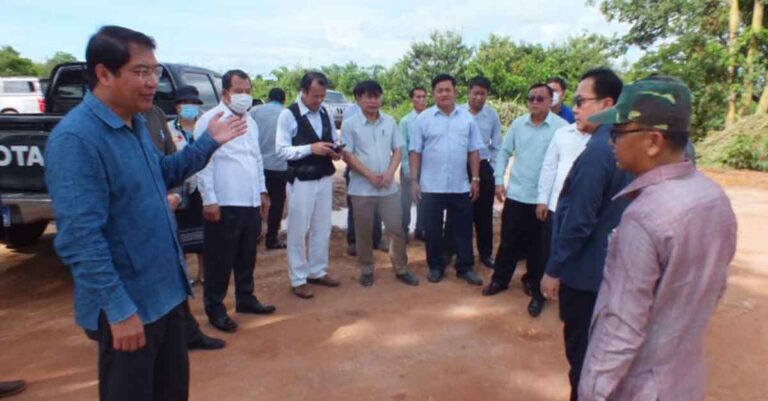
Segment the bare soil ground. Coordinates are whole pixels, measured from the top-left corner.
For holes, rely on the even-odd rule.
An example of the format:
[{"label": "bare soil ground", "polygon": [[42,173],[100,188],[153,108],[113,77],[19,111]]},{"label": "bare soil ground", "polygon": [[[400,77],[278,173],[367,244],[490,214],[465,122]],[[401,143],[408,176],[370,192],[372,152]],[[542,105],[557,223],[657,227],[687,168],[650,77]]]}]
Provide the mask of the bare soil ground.
[{"label": "bare soil ground", "polygon": [[[567,369],[556,305],[549,304],[540,318],[532,319],[526,313],[527,300],[516,279],[510,291],[489,298],[480,296],[480,289],[459,281],[452,274],[440,284],[427,284],[425,256],[422,242],[412,240],[408,247],[410,265],[423,281],[416,289],[396,282],[385,254],[377,251],[377,282],[372,288],[362,288],[356,281],[358,274],[353,257],[347,256],[343,232],[335,229],[332,235],[331,271],[343,279],[340,289],[317,288],[315,298],[306,302],[289,293],[285,251],[259,251],[255,275],[257,296],[279,307],[276,315],[265,317],[231,314],[242,328],[235,334],[218,334],[207,322],[201,309],[201,289],[196,286],[193,310],[206,332],[225,338],[229,345],[222,351],[191,353],[191,400],[252,400],[425,401],[564,400],[568,398]],[[14,250],[0,247],[0,379],[25,378],[30,387],[12,400],[97,400],[96,347],[73,322],[71,275],[52,252],[53,227],[36,246]],[[768,399],[768,384],[764,370],[768,363],[768,251],[765,238],[768,225],[768,174],[707,169],[708,174],[726,186],[739,220],[738,252],[730,273],[729,287],[708,331],[705,347],[709,366],[708,401],[748,401]],[[487,281],[491,271],[477,267]],[[190,259],[191,271],[197,270],[194,261]]]}]

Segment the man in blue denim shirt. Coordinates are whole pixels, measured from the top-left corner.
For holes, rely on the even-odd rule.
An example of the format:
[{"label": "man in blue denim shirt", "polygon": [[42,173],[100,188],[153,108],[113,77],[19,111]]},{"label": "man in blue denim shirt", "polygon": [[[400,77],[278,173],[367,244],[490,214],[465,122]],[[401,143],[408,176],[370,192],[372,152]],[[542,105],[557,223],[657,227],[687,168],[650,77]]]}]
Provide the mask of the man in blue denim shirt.
[{"label": "man in blue denim shirt", "polygon": [[181,304],[190,293],[183,254],[176,238],[176,225],[166,199],[167,189],[180,185],[183,180],[203,167],[218,146],[245,132],[245,122],[240,119],[221,120],[217,117],[208,125],[208,133],[183,151],[164,157],[155,148],[148,134],[144,118],[137,113],[149,110],[162,72],[154,56],[154,41],[145,35],[122,27],[106,26],[90,38],[86,52],[90,94],[54,128],[46,148],[46,180],[53,204],[57,223],[56,252],[72,270],[75,286],[75,321],[99,341],[99,391],[101,400],[187,400],[189,371]]}]

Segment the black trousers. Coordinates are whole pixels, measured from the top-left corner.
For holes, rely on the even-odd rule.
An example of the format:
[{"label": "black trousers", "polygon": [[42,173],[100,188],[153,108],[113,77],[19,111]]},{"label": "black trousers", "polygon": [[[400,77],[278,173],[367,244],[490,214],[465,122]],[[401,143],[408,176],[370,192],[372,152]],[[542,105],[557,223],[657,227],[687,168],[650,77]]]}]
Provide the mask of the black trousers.
[{"label": "black trousers", "polygon": [[182,307],[184,316],[184,327],[187,344],[191,344],[200,341],[203,335],[203,334],[196,319],[192,313],[189,303],[189,298],[182,303]]},{"label": "black trousers", "polygon": [[559,294],[560,319],[564,322],[564,339],[566,356],[570,366],[569,379],[571,386],[571,401],[577,401],[578,388],[582,367],[587,350],[589,330],[593,311],[597,296],[596,292],[578,290],[561,284]]},{"label": "black trousers", "polygon": [[264,170],[265,181],[270,201],[270,206],[267,219],[267,231],[265,240],[266,244],[272,244],[277,242],[286,198],[287,171]]},{"label": "black trousers", "polygon": [[452,238],[452,244],[457,256],[455,267],[458,272],[462,273],[474,269],[474,258],[472,242],[472,203],[468,193],[421,193],[422,209],[419,213],[424,215],[424,219],[426,235],[425,240],[428,266],[430,270],[444,272],[446,265],[443,220],[444,211],[447,211],[447,220],[453,222],[451,230]]},{"label": "black trousers", "polygon": [[495,190],[494,171],[489,161],[483,159],[480,163],[480,191],[478,199],[473,203],[474,223],[478,253],[481,258],[491,257],[493,250],[493,206],[495,194]]},{"label": "black trousers", "polygon": [[181,303],[158,320],[143,327],[147,346],[133,352],[116,351],[113,347],[113,339],[110,327],[105,314],[100,315],[98,331],[87,331],[88,337],[98,341],[99,357],[98,367],[99,375],[99,400],[104,401],[183,401],[188,399],[189,375],[189,364],[184,324],[184,309]]},{"label": "black trousers", "polygon": [[496,256],[494,273],[491,280],[505,286],[509,284],[516,268],[518,261],[524,258],[527,260],[527,272],[523,277],[523,282],[531,288],[532,296],[544,299],[540,289],[540,282],[543,276],[546,260],[546,254],[541,243],[544,238],[544,225],[535,215],[536,205],[518,202],[510,199],[506,199],[502,214],[501,241]]},{"label": "black trousers", "polygon": [[203,286],[205,311],[210,318],[226,313],[226,309],[223,302],[228,289],[230,273],[234,272],[236,303],[249,302],[253,299],[254,285],[253,273],[257,254],[257,240],[261,231],[261,224],[260,207],[243,207],[221,206],[221,220],[215,224],[205,220],[204,227],[205,231],[204,248],[204,282]]},{"label": "black trousers", "polygon": [[[347,196],[348,213],[347,214],[347,243],[351,245],[356,243],[354,218],[353,208],[351,198]],[[382,222],[378,211],[374,211],[374,216],[372,238],[372,246],[375,250],[381,242],[382,238]],[[348,190],[350,178],[349,176],[350,170],[348,167],[344,174]]]}]

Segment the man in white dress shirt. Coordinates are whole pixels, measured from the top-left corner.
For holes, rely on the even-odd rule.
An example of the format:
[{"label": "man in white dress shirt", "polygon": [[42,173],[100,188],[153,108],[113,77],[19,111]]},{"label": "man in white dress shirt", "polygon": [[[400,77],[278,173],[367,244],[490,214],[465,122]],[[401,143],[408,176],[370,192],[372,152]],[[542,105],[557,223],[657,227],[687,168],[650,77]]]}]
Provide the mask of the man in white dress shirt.
[{"label": "man in white dress shirt", "polygon": [[247,128],[246,134],[222,146],[214,152],[207,166],[198,173],[198,187],[202,196],[204,208],[204,300],[205,310],[211,324],[220,330],[227,332],[235,332],[238,326],[228,315],[223,302],[227,292],[230,273],[234,270],[237,313],[271,314],[276,310],[274,306],[261,304],[254,295],[254,282],[253,273],[255,265],[257,240],[261,231],[261,221],[268,211],[269,201],[266,190],[257,123],[246,113],[252,102],[250,78],[242,70],[230,70],[222,78],[222,102],[201,116],[194,131],[195,137],[201,136],[210,119],[218,113],[224,113],[222,118],[246,118]]},{"label": "man in white dress shirt", "polygon": [[341,159],[342,149],[338,145],[337,134],[330,115],[322,106],[328,85],[328,79],[321,72],[309,72],[303,76],[300,85],[301,93],[299,99],[280,114],[277,125],[276,148],[278,156],[288,161],[288,222],[287,236],[289,273],[293,294],[306,300],[315,296],[308,284],[336,287],[340,282],[327,273],[332,204],[332,177],[335,171],[333,161]]}]

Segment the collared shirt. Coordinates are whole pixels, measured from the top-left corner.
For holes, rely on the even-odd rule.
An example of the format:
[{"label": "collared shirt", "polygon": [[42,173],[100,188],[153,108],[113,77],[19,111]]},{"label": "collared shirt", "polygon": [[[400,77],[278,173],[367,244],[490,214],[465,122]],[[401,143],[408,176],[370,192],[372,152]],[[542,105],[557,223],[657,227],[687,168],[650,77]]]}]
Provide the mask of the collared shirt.
[{"label": "collared shirt", "polygon": [[[396,122],[392,117],[384,113],[380,113],[379,118],[374,122],[370,122],[361,112],[357,115],[346,120],[342,126],[342,142],[346,144],[345,151],[351,153],[367,168],[376,174],[385,173],[388,169],[392,160],[392,153],[402,146]],[[350,180],[348,190],[348,195],[361,196],[384,196],[398,192],[397,184],[393,181],[387,188],[375,188],[369,180],[353,169],[350,173]]]},{"label": "collared shirt", "polygon": [[572,111],[569,107],[564,104],[562,104],[560,108],[560,111],[556,114],[565,120],[570,124],[575,123],[575,117]]},{"label": "collared shirt", "polygon": [[656,168],[640,176],[616,197],[635,197],[611,237],[604,278],[596,302],[589,343],[579,387],[579,400],[590,401],[611,399],[619,401],[645,399],[696,401],[704,399],[706,373],[703,352],[703,337],[715,308],[725,289],[728,266],[733,259],[736,248],[737,224],[728,197],[720,187],[695,169],[691,163],[687,161]]},{"label": "collared shirt", "polygon": [[546,272],[549,276],[560,279],[562,284],[578,290],[597,292],[600,286],[610,233],[618,224],[622,214],[629,201],[625,198],[613,200],[613,197],[629,184],[633,178],[630,174],[618,169],[610,139],[611,125],[604,125],[592,134],[583,152],[577,157],[564,183],[552,223],[553,229],[551,254],[547,262]]},{"label": "collared shirt", "polygon": [[[263,163],[259,145],[259,129],[249,114],[244,114],[248,128],[246,133],[226,143],[215,152],[207,166],[197,174],[198,188],[200,190],[204,205],[259,207],[261,203],[261,194],[266,192]],[[197,139],[205,131],[211,118],[218,113],[223,112],[222,119],[234,117],[230,109],[222,102],[201,116],[195,126],[194,135]]]},{"label": "collared shirt", "polygon": [[473,116],[464,109],[456,106],[449,115],[444,114],[437,106],[432,106],[417,116],[416,129],[411,139],[409,150],[421,154],[421,162],[420,183],[421,191],[427,193],[466,193],[470,191],[469,179],[467,172],[468,153],[480,150],[483,146],[478,127]]},{"label": "collared shirt", "polygon": [[[277,125],[276,144],[277,156],[285,160],[297,160],[302,159],[312,154],[311,148],[310,144],[298,146],[292,146],[292,138],[298,133],[298,125],[294,116],[290,110],[286,108],[281,113],[278,119]],[[322,105],[317,111],[311,111],[299,98],[297,101],[301,117],[306,115],[318,138],[322,138],[322,114],[327,115],[330,123],[334,143],[338,143],[338,135],[334,125],[333,116],[328,113]]]},{"label": "collared shirt", "polygon": [[[480,150],[480,158],[483,160],[488,160],[492,167],[494,165],[498,151],[501,145],[502,138],[501,131],[501,123],[498,114],[494,108],[486,104],[478,113],[473,115],[478,126],[482,141],[484,146]],[[468,104],[461,106],[472,114]]]},{"label": "collared shirt", "polygon": [[401,166],[401,174],[409,180],[410,170],[409,149],[411,138],[415,131],[415,124],[418,114],[414,109],[400,120],[399,126],[401,138],[402,147],[401,151],[402,155]]},{"label": "collared shirt", "polygon": [[248,112],[254,120],[259,128],[259,142],[265,170],[280,171],[287,171],[287,164],[285,160],[277,156],[275,148],[277,127],[277,122],[280,114],[284,109],[283,105],[278,102],[271,102],[257,107]]},{"label": "collared shirt", "polygon": [[560,128],[555,132],[552,140],[546,152],[540,174],[538,186],[538,204],[547,204],[550,211],[555,211],[562,187],[573,163],[583,150],[590,138],[590,134],[579,132],[575,123]]},{"label": "collared shirt", "polygon": [[79,325],[90,330],[97,330],[100,311],[104,311],[109,323],[118,323],[137,313],[144,325],[156,321],[184,300],[191,292],[187,281],[184,255],[176,237],[176,223],[166,198],[167,191],[204,166],[217,144],[209,135],[203,135],[192,145],[172,155],[164,156],[157,151],[149,136],[142,115],[133,115],[131,128],[99,99],[89,92],[80,104],[67,114],[56,126],[50,136],[45,150],[46,184],[51,197],[57,225],[56,250],[63,262],[71,268],[74,280],[75,319]]},{"label": "collared shirt", "polygon": [[[168,122],[167,125],[177,151],[180,151],[192,143],[194,143],[194,139],[193,132],[186,132],[181,126],[178,118]],[[190,194],[197,190],[197,175],[193,175],[184,182],[183,189],[185,193]]]},{"label": "collared shirt", "polygon": [[356,102],[345,109],[342,114],[342,123],[348,119],[362,113],[362,111],[360,107]]},{"label": "collared shirt", "polygon": [[543,122],[538,125],[534,125],[529,114],[521,116],[514,120],[510,127],[499,152],[494,171],[496,185],[502,185],[510,156],[515,156],[507,187],[507,197],[519,202],[529,204],[536,204],[538,195],[538,181],[545,153],[556,130],[561,127],[567,125],[565,121],[553,113],[549,112]]}]

